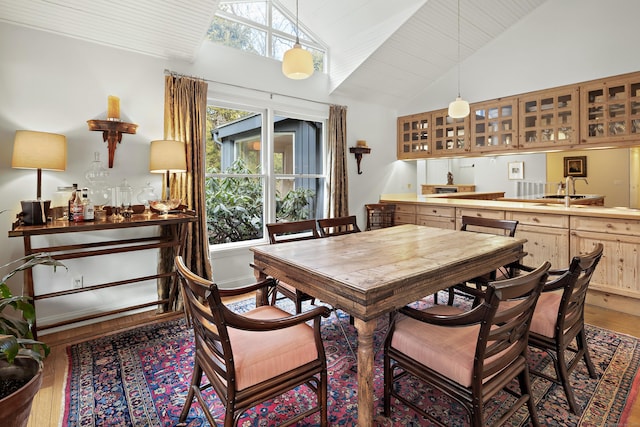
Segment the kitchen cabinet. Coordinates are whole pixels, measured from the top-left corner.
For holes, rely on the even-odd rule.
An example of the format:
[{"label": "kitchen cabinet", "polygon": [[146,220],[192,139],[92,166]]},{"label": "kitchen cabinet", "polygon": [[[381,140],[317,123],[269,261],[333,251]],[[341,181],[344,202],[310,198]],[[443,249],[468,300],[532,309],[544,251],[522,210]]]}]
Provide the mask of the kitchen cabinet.
[{"label": "kitchen cabinet", "polygon": [[518,97],[509,97],[494,100],[471,104],[470,127],[470,141],[471,139],[470,152],[479,154],[494,152],[508,152],[516,149],[518,141]]},{"label": "kitchen cabinet", "polygon": [[433,111],[431,118],[432,122],[431,147],[431,154],[434,156],[448,156],[468,152],[470,147],[469,138],[469,116],[455,119],[450,117],[446,109]]},{"label": "kitchen cabinet", "polygon": [[416,217],[416,224],[424,226],[434,227],[446,229],[456,229],[455,212],[455,207],[447,207],[435,205],[429,205],[421,204],[417,206]]},{"label": "kitchen cabinet", "polygon": [[416,204],[400,203],[395,203],[396,206],[394,218],[395,225],[408,224],[416,224]]},{"label": "kitchen cabinet", "polygon": [[551,262],[552,268],[566,268],[569,264],[569,215],[559,215],[531,212],[506,212],[506,219],[515,220],[519,221],[516,231],[516,237],[527,239],[524,249],[527,254],[522,262],[526,265],[536,267],[547,261]]},{"label": "kitchen cabinet", "polygon": [[579,143],[579,99],[578,84],[565,87],[534,92],[519,96],[519,139],[518,144],[519,148],[530,149],[542,148],[546,149],[553,148],[570,148]]},{"label": "kitchen cabinet", "polygon": [[587,144],[598,143],[608,143],[630,141],[637,141],[640,136],[640,72],[621,76],[602,79],[581,85],[581,113],[582,117],[581,128],[582,142]]},{"label": "kitchen cabinet", "polygon": [[426,157],[430,152],[431,139],[430,134],[431,113],[421,113],[397,118],[397,159],[413,159]]},{"label": "kitchen cabinet", "polygon": [[595,271],[590,284],[590,292],[588,303],[625,312],[637,314],[638,310],[637,301],[640,297],[640,283],[639,270],[640,256],[639,252],[640,244],[640,223],[635,220],[571,216],[571,254],[586,253],[591,251],[596,243],[602,243],[604,247],[603,256]]}]

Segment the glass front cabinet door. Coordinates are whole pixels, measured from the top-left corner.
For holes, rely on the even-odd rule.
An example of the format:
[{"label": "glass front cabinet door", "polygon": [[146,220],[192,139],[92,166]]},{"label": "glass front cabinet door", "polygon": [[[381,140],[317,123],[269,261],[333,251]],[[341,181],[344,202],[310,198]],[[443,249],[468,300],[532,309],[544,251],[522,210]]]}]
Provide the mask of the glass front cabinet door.
[{"label": "glass front cabinet door", "polygon": [[455,119],[450,117],[447,109],[433,111],[432,118],[432,154],[435,156],[445,156],[468,152],[470,148],[469,139],[469,117]]},{"label": "glass front cabinet door", "polygon": [[623,76],[603,79],[581,85],[582,124],[581,135],[584,143],[622,142],[632,140],[637,140],[640,136],[640,73],[634,73]]},{"label": "glass front cabinet door", "polygon": [[471,144],[470,151],[478,154],[497,151],[506,152],[517,148],[518,126],[518,97],[509,97],[483,102],[471,104],[470,127]]},{"label": "glass front cabinet door", "polygon": [[577,85],[573,85],[562,88],[535,92],[524,95],[519,98],[519,115],[520,119],[519,126],[519,147],[528,149],[558,147],[556,148],[568,148],[578,144],[579,140],[578,115],[579,98]]},{"label": "glass front cabinet door", "polygon": [[431,151],[430,148],[430,140],[431,142],[430,131],[431,113],[421,113],[397,118],[397,159],[414,159],[427,157]]}]

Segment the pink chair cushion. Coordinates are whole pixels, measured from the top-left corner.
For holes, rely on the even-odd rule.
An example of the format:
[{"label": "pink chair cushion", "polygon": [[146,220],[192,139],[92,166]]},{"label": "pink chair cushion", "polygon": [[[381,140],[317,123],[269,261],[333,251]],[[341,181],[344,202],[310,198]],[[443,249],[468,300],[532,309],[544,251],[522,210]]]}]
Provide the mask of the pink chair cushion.
[{"label": "pink chair cushion", "polygon": [[[271,331],[248,331],[230,328],[228,330],[234,356],[237,384],[237,389],[241,390],[315,360],[318,356],[312,327],[306,324],[301,324],[293,327]],[[274,306],[261,306],[242,315],[254,319],[274,319],[288,317],[292,315]]]},{"label": "pink chair cushion", "polygon": [[555,328],[557,321],[558,312],[561,300],[562,294],[563,293],[555,291],[551,292],[542,293],[539,298],[535,309],[530,331],[547,337],[552,338],[555,336]]},{"label": "pink chair cushion", "polygon": [[[562,290],[559,291],[545,292],[540,295],[534,313],[530,329],[530,333],[535,333],[546,337],[553,338],[555,335],[555,329],[559,307],[562,295]],[[515,302],[508,301],[502,304],[500,310],[507,308],[515,304]]]},{"label": "pink chair cushion", "polygon": [[[479,325],[464,327],[446,327],[427,324],[408,317],[397,320],[392,340],[391,346],[406,355],[437,372],[453,380],[466,387],[471,385],[474,358],[479,330]],[[449,315],[460,314],[463,310],[445,305],[437,305],[423,311],[434,314]]]}]

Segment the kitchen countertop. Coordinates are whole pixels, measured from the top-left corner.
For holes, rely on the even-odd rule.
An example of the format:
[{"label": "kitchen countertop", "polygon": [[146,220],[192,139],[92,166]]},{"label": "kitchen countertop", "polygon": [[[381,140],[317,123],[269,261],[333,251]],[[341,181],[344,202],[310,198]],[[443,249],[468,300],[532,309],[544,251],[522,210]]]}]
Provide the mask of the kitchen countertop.
[{"label": "kitchen countertop", "polygon": [[399,194],[382,194],[380,198],[380,202],[397,203],[406,203],[419,205],[424,204],[481,209],[503,210],[542,213],[609,218],[640,220],[640,209],[621,207],[609,207],[573,204],[567,208],[563,204],[539,202],[541,203],[504,201],[496,200],[451,199],[439,194],[439,197],[431,197],[435,195],[417,195],[413,193],[401,193]]},{"label": "kitchen countertop", "polygon": [[[499,197],[495,200],[506,201],[524,202],[537,203],[545,203],[564,204],[564,195],[546,194],[535,195],[512,197]],[[597,205],[604,206],[604,196],[595,194],[580,194],[578,195],[569,195],[572,197],[571,204],[582,205]]]}]

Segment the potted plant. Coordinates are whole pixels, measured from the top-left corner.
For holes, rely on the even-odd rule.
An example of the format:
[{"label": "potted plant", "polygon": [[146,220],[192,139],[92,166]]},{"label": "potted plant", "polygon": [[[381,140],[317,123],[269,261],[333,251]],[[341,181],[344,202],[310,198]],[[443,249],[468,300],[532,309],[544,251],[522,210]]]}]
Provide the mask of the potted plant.
[{"label": "potted plant", "polygon": [[[40,388],[42,381],[43,360],[49,353],[49,349],[44,343],[34,340],[32,328],[35,318],[35,308],[27,296],[13,296],[7,284],[7,280],[18,272],[31,268],[36,265],[49,265],[55,268],[64,265],[47,254],[35,254],[18,259],[2,266],[2,270],[15,264],[19,264],[0,280],[0,419],[5,427],[21,427],[26,426],[29,417],[33,399]],[[10,306],[13,310],[6,311]]]}]

